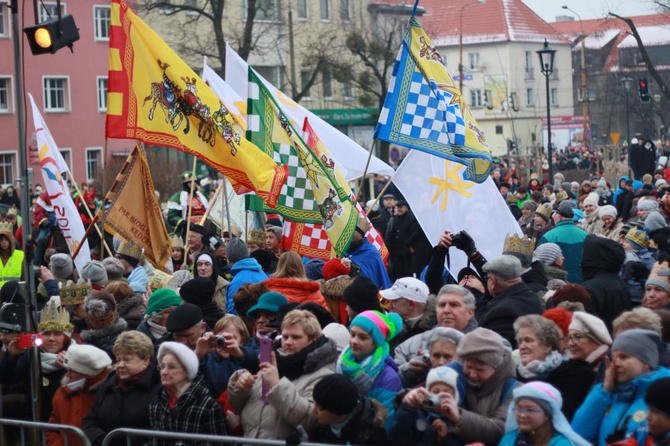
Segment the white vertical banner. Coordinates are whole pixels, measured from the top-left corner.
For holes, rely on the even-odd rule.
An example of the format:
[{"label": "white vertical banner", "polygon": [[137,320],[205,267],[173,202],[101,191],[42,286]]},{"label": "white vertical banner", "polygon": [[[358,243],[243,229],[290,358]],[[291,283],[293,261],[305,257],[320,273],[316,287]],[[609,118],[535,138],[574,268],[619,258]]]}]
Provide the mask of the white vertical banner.
[{"label": "white vertical banner", "polygon": [[90,253],[87,240],[84,241],[85,229],[79,213],[70,194],[69,188],[63,176],[66,172],[69,177],[69,168],[65,162],[53,138],[36,105],[32,95],[28,93],[31,104],[39,154],[39,158],[44,185],[54,209],[55,217],[66,241],[71,255],[75,253],[83,239],[83,245],[74,261],[77,270],[81,273],[84,265],[90,261]]}]

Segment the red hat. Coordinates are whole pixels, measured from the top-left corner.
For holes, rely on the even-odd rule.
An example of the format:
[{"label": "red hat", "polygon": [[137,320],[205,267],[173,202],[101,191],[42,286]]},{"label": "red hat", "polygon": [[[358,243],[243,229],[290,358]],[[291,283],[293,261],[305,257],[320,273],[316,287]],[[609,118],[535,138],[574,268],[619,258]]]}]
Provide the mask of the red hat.
[{"label": "red hat", "polygon": [[339,276],[349,275],[351,271],[351,261],[348,259],[333,258],[326,262],[322,270],[323,277],[327,281]]},{"label": "red hat", "polygon": [[557,307],[546,310],[541,316],[546,319],[551,320],[556,323],[559,328],[564,336],[568,334],[569,328],[572,318],[572,313],[565,309],[560,307]]}]

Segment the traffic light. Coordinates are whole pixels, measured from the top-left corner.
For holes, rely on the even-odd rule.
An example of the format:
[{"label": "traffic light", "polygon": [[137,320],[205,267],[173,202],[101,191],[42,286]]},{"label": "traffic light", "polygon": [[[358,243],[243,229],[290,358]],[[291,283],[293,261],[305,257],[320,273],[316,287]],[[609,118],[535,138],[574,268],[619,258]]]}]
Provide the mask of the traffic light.
[{"label": "traffic light", "polygon": [[647,80],[647,78],[639,78],[638,83],[638,87],[639,97],[641,102],[650,102],[651,98],[649,91],[649,86]]},{"label": "traffic light", "polygon": [[23,30],[26,35],[29,42],[32,54],[36,55],[49,53],[53,54],[61,48],[67,45],[72,51],[72,43],[80,39],[79,33],[73,18],[70,14],[60,17],[53,17],[39,24],[27,27]]}]

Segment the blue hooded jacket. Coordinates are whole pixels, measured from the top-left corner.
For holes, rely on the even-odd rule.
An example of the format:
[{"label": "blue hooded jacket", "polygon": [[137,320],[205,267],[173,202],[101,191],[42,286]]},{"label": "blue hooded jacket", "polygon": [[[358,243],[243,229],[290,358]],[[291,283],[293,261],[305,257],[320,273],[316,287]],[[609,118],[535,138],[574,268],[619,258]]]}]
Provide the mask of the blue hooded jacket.
[{"label": "blue hooded jacket", "polygon": [[233,302],[233,297],[240,287],[248,283],[257,283],[265,281],[268,277],[256,259],[251,257],[240,260],[232,266],[231,271],[233,278],[229,284],[226,291],[227,302]]}]

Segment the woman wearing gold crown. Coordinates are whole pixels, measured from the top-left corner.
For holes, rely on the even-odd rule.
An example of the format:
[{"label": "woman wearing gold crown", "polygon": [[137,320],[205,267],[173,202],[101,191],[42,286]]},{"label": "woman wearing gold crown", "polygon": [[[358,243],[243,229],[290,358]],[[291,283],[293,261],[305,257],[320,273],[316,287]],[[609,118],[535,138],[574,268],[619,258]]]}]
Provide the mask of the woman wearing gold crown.
[{"label": "woman wearing gold crown", "polygon": [[24,252],[15,248],[15,240],[13,234],[13,229],[11,223],[5,222],[0,222],[0,289],[7,281],[14,280],[21,280],[23,276],[22,266],[24,257]]},{"label": "woman wearing gold crown", "polygon": [[[41,311],[37,328],[39,335],[33,343],[40,347],[40,378],[41,406],[40,421],[48,421],[52,410],[52,398],[59,387],[66,370],[62,367],[66,351],[71,342],[71,335],[73,328],[69,314],[65,308],[60,307],[60,297],[52,297]],[[18,347],[18,338],[14,338],[7,346],[7,352],[0,360],[0,384],[5,385],[17,383],[25,380],[29,376],[30,362],[29,350]],[[26,388],[26,405],[24,415],[30,419],[30,390],[28,382]]]}]

